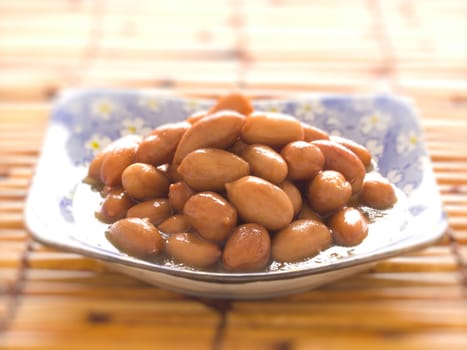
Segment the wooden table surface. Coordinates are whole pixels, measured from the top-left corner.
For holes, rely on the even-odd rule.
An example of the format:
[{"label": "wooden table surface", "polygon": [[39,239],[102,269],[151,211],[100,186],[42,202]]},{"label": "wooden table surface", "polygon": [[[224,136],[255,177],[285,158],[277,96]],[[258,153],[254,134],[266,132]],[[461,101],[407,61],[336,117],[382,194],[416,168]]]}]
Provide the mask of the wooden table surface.
[{"label": "wooden table surface", "polygon": [[[334,0],[326,1],[244,0],[154,1],[0,0],[0,348],[7,349],[360,349],[467,349],[467,0],[434,1]],[[176,94],[215,97],[236,87],[253,96],[289,96],[299,92],[332,92],[355,93],[389,92],[411,97],[419,110],[425,137],[450,226],[439,243],[417,252],[381,261],[371,270],[305,293],[260,301],[237,301],[200,299],[166,291],[109,270],[98,261],[46,247],[30,239],[23,222],[24,203],[47,124],[54,96],[65,88],[104,87],[157,88]]]}]

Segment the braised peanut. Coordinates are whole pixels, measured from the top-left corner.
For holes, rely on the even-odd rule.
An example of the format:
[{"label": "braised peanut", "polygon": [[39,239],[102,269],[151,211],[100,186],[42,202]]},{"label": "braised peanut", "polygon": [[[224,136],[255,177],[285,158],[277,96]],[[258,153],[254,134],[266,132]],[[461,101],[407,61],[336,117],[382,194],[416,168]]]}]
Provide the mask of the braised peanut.
[{"label": "braised peanut", "polygon": [[391,207],[396,203],[397,199],[394,188],[387,179],[383,178],[380,174],[370,173],[365,176],[362,189],[359,195],[359,199],[362,204],[369,206],[373,208],[382,210],[387,209]]},{"label": "braised peanut", "polygon": [[351,196],[352,192],[350,183],[338,172],[331,170],[327,170],[320,173],[310,182],[307,193],[308,201],[313,209],[320,214],[325,214],[339,209],[347,204]]},{"label": "braised peanut", "polygon": [[311,141],[323,139],[324,140],[329,140],[330,138],[329,134],[326,132],[316,127],[312,126],[308,124],[302,123],[302,125],[304,132],[304,136],[303,141],[307,142],[311,142]]},{"label": "braised peanut", "polygon": [[324,221],[323,220],[320,214],[319,214],[315,211],[308,205],[306,201],[304,201],[301,208],[300,212],[298,216],[298,219],[304,219],[315,220],[320,222]]},{"label": "braised peanut", "polygon": [[196,112],[187,117],[186,121],[191,124],[193,124],[200,120],[208,115],[207,111],[199,111],[197,112]]},{"label": "braised peanut", "polygon": [[224,149],[233,144],[239,137],[246,117],[234,111],[221,111],[211,115],[207,116],[194,123],[191,128],[186,131],[180,140],[173,158],[173,163],[178,165],[187,154],[197,149],[211,147]]},{"label": "braised peanut", "polygon": [[241,157],[248,162],[251,174],[262,178],[275,184],[281,183],[286,177],[288,172],[287,169],[287,164],[280,154],[278,153],[269,146],[253,144],[246,147],[241,154]]},{"label": "braised peanut", "polygon": [[115,141],[94,157],[89,166],[85,182],[100,192],[103,200],[96,214],[97,218],[112,225],[107,232],[108,240],[125,253],[149,260],[165,249],[164,259],[199,268],[236,272],[266,271],[273,260],[275,264],[299,262],[311,258],[332,245],[352,246],[360,243],[368,234],[369,221],[364,214],[365,206],[380,210],[390,209],[397,201],[396,190],[385,178],[372,169],[372,157],[368,149],[356,142],[343,137],[331,136],[325,131],[282,113],[254,111],[251,101],[244,95],[233,93],[220,98],[209,110],[192,114],[184,121],[159,126],[143,139],[135,135],[123,137]]},{"label": "braised peanut", "polygon": [[106,194],[104,199],[101,205],[99,210],[95,213],[96,217],[100,220],[107,223],[112,223],[116,221],[125,217],[127,212],[134,203],[130,197],[126,194],[122,188],[113,188]]},{"label": "braised peanut", "polygon": [[160,231],[169,234],[187,232],[190,228],[191,227],[186,216],[182,214],[177,214],[172,216],[171,216],[158,225],[157,226]]},{"label": "braised peanut", "polygon": [[253,107],[249,98],[248,98],[242,94],[233,92],[218,99],[215,105],[212,106],[208,112],[210,114],[223,110],[232,110],[237,112],[246,116],[253,112]]},{"label": "braised peanut", "polygon": [[362,186],[364,177],[366,172],[365,167],[360,159],[354,153],[344,146],[334,141],[322,140],[311,141],[312,143],[320,148],[325,158],[324,169],[337,171],[341,173],[352,186],[352,193],[356,193],[360,191]]},{"label": "braised peanut", "polygon": [[289,224],[293,219],[294,211],[292,203],[287,194],[279,187],[261,178],[253,176],[245,176],[233,182],[226,184],[227,195],[230,201],[237,210],[241,218],[246,222],[258,223],[271,230],[277,230],[282,228]]},{"label": "braised peanut", "polygon": [[178,172],[186,183],[192,188],[197,191],[210,190],[223,190],[225,183],[233,181],[249,174],[251,169],[246,161],[232,153],[224,150],[213,148],[203,148],[191,152],[184,158],[178,168]]},{"label": "braised peanut", "polygon": [[133,163],[124,170],[121,177],[123,187],[130,196],[138,200],[143,200],[156,197],[166,197],[169,189],[169,181],[163,172],[148,164],[142,163]]},{"label": "braised peanut", "polygon": [[117,186],[121,184],[121,176],[124,170],[135,161],[135,156],[137,148],[142,138],[133,135],[129,135],[118,140],[112,144],[109,150],[105,150],[106,155],[102,162],[100,172],[100,177],[103,184],[110,186]]},{"label": "braised peanut", "polygon": [[302,125],[298,120],[288,115],[278,113],[254,112],[248,116],[243,126],[241,137],[246,143],[253,144],[263,144],[274,147],[275,146],[282,146],[292,141],[303,140],[304,134]]},{"label": "braised peanut", "polygon": [[224,268],[229,271],[255,271],[263,269],[269,261],[271,249],[271,245],[269,233],[263,226],[256,224],[245,224],[237,227],[230,236],[227,241],[223,251],[222,260]]},{"label": "braised peanut", "polygon": [[292,180],[304,180],[311,179],[319,173],[323,169],[324,163],[324,156],[320,149],[314,145],[304,141],[295,141],[288,144],[282,148],[281,153],[287,164],[288,170],[288,178]]},{"label": "braised peanut", "polygon": [[155,199],[149,200],[136,204],[129,209],[126,216],[129,217],[147,218],[155,226],[159,224],[165,220],[172,215],[172,210],[168,200],[164,198],[159,199]]},{"label": "braised peanut", "polygon": [[180,182],[172,183],[169,187],[169,191],[168,196],[169,202],[173,209],[180,211],[182,211],[184,206],[186,202],[195,192],[183,181],[178,181]]},{"label": "braised peanut", "polygon": [[272,241],[272,256],[274,260],[281,262],[298,262],[314,256],[320,252],[330,247],[332,243],[332,236],[330,231],[326,225],[318,221],[312,220],[296,220],[275,235]]},{"label": "braised peanut", "polygon": [[237,213],[234,207],[220,195],[214,192],[207,191],[198,193],[190,197],[185,204],[183,212],[191,226],[204,238],[211,241],[218,242],[224,241],[231,232],[237,223]]},{"label": "braised peanut", "polygon": [[339,143],[346,147],[350,150],[355,153],[362,162],[365,167],[370,167],[372,158],[371,154],[367,148],[360,144],[352,140],[342,137],[337,136],[333,136],[332,135],[331,140]]},{"label": "braised peanut", "polygon": [[102,163],[105,158],[107,154],[107,153],[102,151],[95,156],[94,157],[90,163],[88,170],[87,178],[85,179],[88,183],[92,184],[93,183],[100,183],[101,181],[101,175],[100,175]]},{"label": "braised peanut", "polygon": [[131,256],[139,257],[144,259],[153,257],[160,253],[164,248],[165,243],[158,230],[158,229],[151,224],[148,219],[134,218],[124,218],[112,224],[106,233],[107,238],[115,247]]},{"label": "braised peanut", "polygon": [[333,215],[329,220],[328,224],[333,233],[334,242],[338,245],[347,246],[354,246],[362,242],[364,238],[368,235],[368,223],[366,217],[357,209],[352,207],[348,207],[342,209]]},{"label": "braised peanut", "polygon": [[163,125],[157,128],[141,141],[137,149],[135,157],[136,162],[140,162],[155,165],[155,166],[170,162],[175,152],[175,150],[182,136],[191,126],[191,124],[187,122],[176,123]]},{"label": "braised peanut", "polygon": [[294,216],[295,217],[300,211],[302,207],[303,203],[301,194],[297,187],[290,181],[286,180],[279,184],[280,188],[286,193],[290,200],[293,206]]},{"label": "braised peanut", "polygon": [[177,233],[172,235],[167,239],[166,248],[166,253],[178,261],[186,265],[200,268],[210,266],[217,262],[221,255],[221,250],[217,245],[204,239],[193,233]]}]

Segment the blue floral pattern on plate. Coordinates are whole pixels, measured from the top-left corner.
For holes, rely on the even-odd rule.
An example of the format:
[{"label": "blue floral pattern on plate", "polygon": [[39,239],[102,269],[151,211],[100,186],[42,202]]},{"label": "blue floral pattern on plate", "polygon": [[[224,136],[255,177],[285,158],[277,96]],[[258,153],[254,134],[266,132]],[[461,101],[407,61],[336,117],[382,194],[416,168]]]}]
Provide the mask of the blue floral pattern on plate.
[{"label": "blue floral pattern on plate", "polygon": [[[311,277],[326,279],[324,274],[340,269],[344,270],[428,244],[439,238],[447,225],[424,142],[421,128],[413,108],[407,100],[388,95],[364,96],[330,95],[317,95],[301,96],[283,100],[260,100],[253,102],[256,109],[290,114],[303,121],[325,130],[331,134],[347,137],[364,145],[372,152],[378,170],[407,195],[407,209],[410,217],[404,234],[391,236],[385,244],[374,249],[366,247],[348,251],[348,257],[321,263],[317,262],[287,271],[278,272],[276,276],[267,273],[235,274],[210,273],[195,271],[179,270],[173,266],[165,266],[132,258],[94,242],[94,236],[103,234],[82,225],[73,210],[76,198],[80,196],[79,185],[86,173],[87,166],[94,155],[115,139],[128,134],[145,135],[158,125],[183,120],[192,113],[210,108],[212,100],[185,99],[149,91],[96,90],[68,91],[56,102],[52,115],[42,154],[31,189],[26,208],[26,221],[35,238],[47,244],[88,255],[126,267],[128,271],[135,268],[144,270],[146,274],[154,273],[188,280],[207,281],[222,297],[223,291],[214,287],[219,280],[225,289],[225,283],[268,281],[279,284],[279,279],[302,278],[312,284]],[[53,171],[58,165],[62,168],[60,172]],[[204,294],[189,289],[192,294]]]}]

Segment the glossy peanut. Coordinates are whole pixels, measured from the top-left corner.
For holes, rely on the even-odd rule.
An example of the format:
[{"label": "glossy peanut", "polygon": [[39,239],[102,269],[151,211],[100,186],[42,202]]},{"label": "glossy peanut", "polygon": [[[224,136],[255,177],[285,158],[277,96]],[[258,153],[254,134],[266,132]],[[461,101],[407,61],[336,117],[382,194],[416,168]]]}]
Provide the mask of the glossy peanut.
[{"label": "glossy peanut", "polygon": [[173,209],[178,211],[182,211],[186,201],[196,192],[191,188],[183,181],[178,181],[180,182],[172,183],[169,187],[169,191],[168,196],[169,202]]},{"label": "glossy peanut", "polygon": [[280,153],[287,164],[288,170],[288,178],[292,180],[304,180],[311,179],[319,173],[323,169],[324,163],[324,155],[318,147],[305,141],[294,141],[283,147]]},{"label": "glossy peanut", "polygon": [[154,199],[138,203],[131,207],[127,212],[127,217],[131,217],[146,218],[154,225],[158,225],[172,215],[172,208],[171,208],[168,200],[164,198]]},{"label": "glossy peanut", "polygon": [[223,110],[232,110],[237,112],[246,116],[253,112],[253,107],[249,98],[248,98],[243,94],[235,92],[230,93],[219,98],[213,106],[209,109],[208,113],[211,114]]},{"label": "glossy peanut", "polygon": [[262,144],[274,147],[277,146],[282,146],[292,141],[303,140],[304,135],[303,128],[300,122],[291,116],[278,113],[254,112],[248,116],[242,129],[241,137],[246,143],[253,144]]},{"label": "glossy peanut", "polygon": [[300,210],[298,217],[298,219],[305,219],[314,220],[322,222],[323,221],[322,216],[315,211],[308,205],[306,201],[304,201]]},{"label": "glossy peanut", "polygon": [[246,147],[241,154],[241,157],[248,162],[250,169],[252,175],[260,177],[275,184],[278,184],[284,181],[288,173],[287,163],[280,154],[270,147],[265,145],[252,144]]},{"label": "glossy peanut", "polygon": [[114,188],[107,192],[103,200],[99,209],[96,213],[96,217],[100,220],[107,223],[112,223],[116,221],[125,217],[128,211],[134,203],[132,199],[126,194],[122,188]]},{"label": "glossy peanut", "polygon": [[171,216],[166,219],[158,225],[157,226],[160,231],[169,234],[188,232],[191,226],[188,221],[187,217],[185,215],[181,214],[177,214],[172,216]]},{"label": "glossy peanut", "polygon": [[234,111],[221,111],[205,117],[193,124],[191,128],[186,131],[180,140],[173,158],[173,162],[178,165],[187,154],[197,149],[211,147],[224,149],[233,144],[239,137],[246,117]]},{"label": "glossy peanut", "polygon": [[246,161],[232,153],[224,150],[213,148],[204,148],[190,152],[182,161],[177,170],[185,182],[192,188],[197,191],[210,190],[224,190],[225,183],[233,181],[249,174],[251,169]]},{"label": "glossy peanut", "polygon": [[357,155],[358,157],[362,162],[365,167],[369,167],[371,164],[372,157],[370,152],[367,148],[360,144],[354,141],[347,138],[337,136],[333,136],[332,135],[331,140],[339,143],[347,148]]},{"label": "glossy peanut", "polygon": [[116,222],[111,225],[106,233],[107,239],[116,247],[129,255],[142,258],[151,258],[161,253],[164,249],[165,243],[157,228],[150,223],[148,219],[134,218],[125,218]]},{"label": "glossy peanut", "polygon": [[191,124],[187,122],[178,122],[180,123],[175,123],[163,125],[157,128],[149,135],[142,140],[137,149],[135,157],[136,162],[140,162],[150,164],[157,166],[171,161],[177,146],[182,136],[191,126]]},{"label": "glossy peanut", "polygon": [[311,125],[302,122],[302,126],[304,131],[304,136],[303,141],[310,142],[316,140],[329,140],[330,138],[329,134],[323,130]]},{"label": "glossy peanut", "polygon": [[320,148],[325,158],[324,169],[337,171],[341,173],[352,186],[352,193],[356,193],[360,191],[362,186],[364,177],[366,173],[365,167],[360,159],[357,155],[344,146],[334,141],[324,140],[318,140],[311,142]]},{"label": "glossy peanut", "polygon": [[366,175],[364,180],[362,189],[359,195],[359,199],[361,202],[363,204],[373,208],[382,210],[390,208],[397,202],[397,197],[394,188],[388,180],[379,174],[374,173],[370,173]]},{"label": "glossy peanut", "polygon": [[85,181],[90,184],[97,184],[101,182],[101,175],[100,177],[102,163],[105,158],[107,154],[106,152],[101,152],[97,154],[96,154],[89,164],[88,170],[87,177]]},{"label": "glossy peanut", "polygon": [[332,236],[330,231],[326,225],[318,221],[312,220],[296,220],[275,235],[272,242],[272,256],[274,260],[281,262],[298,262],[314,256],[318,254],[322,251],[330,247],[332,243]]},{"label": "glossy peanut", "polygon": [[237,227],[230,236],[226,243],[223,251],[222,260],[224,268],[229,271],[242,272],[257,271],[265,268],[269,261],[271,252],[271,242],[269,233],[264,226],[256,224],[245,224]]},{"label": "glossy peanut", "polygon": [[231,204],[220,195],[214,192],[207,191],[198,193],[190,197],[185,204],[183,212],[191,226],[205,239],[216,242],[223,242],[231,232],[237,223],[237,212]]},{"label": "glossy peanut", "polygon": [[191,124],[193,124],[202,119],[208,115],[207,111],[198,111],[194,113],[187,117],[186,121]]},{"label": "glossy peanut", "polygon": [[348,207],[342,209],[336,213],[329,219],[328,224],[332,231],[335,244],[343,246],[354,246],[362,242],[368,236],[368,222],[366,218],[358,209],[352,207]]},{"label": "glossy peanut", "polygon": [[142,139],[133,135],[129,135],[120,139],[112,145],[109,150],[105,150],[106,155],[102,162],[100,169],[100,174],[101,182],[109,186],[116,186],[121,184],[121,176],[124,170],[135,161],[135,156],[137,148],[141,140]]},{"label": "glossy peanut", "polygon": [[294,184],[294,183],[288,180],[286,180],[279,184],[279,186],[287,195],[292,203],[294,215],[295,216],[300,212],[303,203],[302,196],[298,188]]},{"label": "glossy peanut", "polygon": [[140,163],[133,163],[124,170],[121,177],[123,187],[130,196],[138,200],[144,200],[156,197],[166,197],[169,189],[169,181],[165,174],[150,164]]},{"label": "glossy peanut", "polygon": [[339,209],[346,205],[350,199],[352,192],[350,183],[338,172],[331,170],[327,170],[318,174],[309,184],[307,193],[307,197],[311,207],[315,211],[320,214],[325,214]]},{"label": "glossy peanut", "polygon": [[188,233],[177,233],[169,236],[166,245],[166,251],[167,255],[186,265],[200,268],[207,267],[216,263],[221,255],[221,250],[217,245],[204,239],[193,233]]},{"label": "glossy peanut", "polygon": [[253,222],[262,225],[271,230],[277,230],[283,228],[292,221],[294,213],[293,205],[287,194],[279,187],[261,178],[253,176],[246,176],[233,182],[225,184],[229,200],[237,210],[241,218],[246,222]]}]

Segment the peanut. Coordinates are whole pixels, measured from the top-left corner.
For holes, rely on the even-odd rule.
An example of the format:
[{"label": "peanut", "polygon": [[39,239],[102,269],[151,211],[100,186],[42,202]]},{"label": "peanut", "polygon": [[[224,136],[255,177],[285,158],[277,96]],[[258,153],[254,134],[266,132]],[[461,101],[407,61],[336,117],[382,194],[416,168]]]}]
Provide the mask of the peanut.
[{"label": "peanut", "polygon": [[344,146],[334,141],[324,140],[317,140],[311,142],[320,148],[325,158],[324,169],[337,171],[341,173],[352,186],[352,193],[356,193],[360,191],[362,186],[364,177],[366,172],[365,167],[360,159],[354,153]]},{"label": "peanut", "polygon": [[194,123],[191,128],[187,130],[181,138],[174,155],[172,162],[178,165],[188,153],[200,148],[212,147],[224,149],[233,144],[240,135],[246,117],[234,111],[221,111],[211,115],[207,116]]},{"label": "peanut", "polygon": [[272,255],[275,260],[282,262],[296,262],[301,261],[316,255],[320,252],[330,247],[332,243],[332,236],[330,230],[321,222],[313,220],[296,220],[275,235],[272,242]]},{"label": "peanut", "polygon": [[237,210],[241,218],[246,222],[252,222],[257,223],[271,230],[277,230],[282,228],[289,224],[293,219],[294,211],[292,203],[287,194],[279,187],[261,178],[253,176],[245,176],[233,182],[226,184],[227,195],[230,201]]},{"label": "peanut", "polygon": [[205,240],[193,233],[188,233],[177,233],[172,235],[167,239],[166,248],[166,253],[177,261],[190,266],[202,268],[212,265],[218,260],[221,255],[221,249],[215,244]]},{"label": "peanut", "polygon": [[249,174],[250,170],[248,163],[239,157],[232,153],[224,150],[213,148],[204,148],[190,152],[182,161],[177,170],[185,182],[192,188],[197,191],[210,190],[223,190],[226,182],[230,182],[240,178]]},{"label": "peanut", "polygon": [[281,155],[274,150],[269,146],[253,144],[246,147],[241,154],[241,157],[248,162],[250,168],[251,174],[262,178],[275,184],[279,184],[286,178],[288,171],[287,164]]},{"label": "peanut", "polygon": [[237,223],[237,213],[234,207],[220,195],[214,192],[207,191],[198,193],[190,197],[185,204],[183,212],[191,226],[204,238],[216,242],[223,242],[231,232]]},{"label": "peanut", "polygon": [[224,268],[229,271],[255,271],[263,269],[269,261],[271,248],[270,247],[271,245],[269,233],[263,226],[256,224],[245,224],[237,227],[230,236],[225,245],[222,257],[222,260]]},{"label": "peanut", "polygon": [[157,228],[152,225],[147,219],[135,218],[124,218],[112,224],[106,233],[107,239],[116,247],[120,250],[132,256],[143,258],[143,259],[152,257],[160,253],[164,249],[165,243]]},{"label": "peanut", "polygon": [[282,146],[292,141],[303,140],[304,134],[302,125],[298,120],[288,115],[278,113],[254,112],[247,117],[242,129],[242,138],[246,143],[253,144],[263,144],[274,147],[275,146]]},{"label": "peanut", "polygon": [[295,141],[288,144],[282,148],[281,153],[287,164],[288,170],[288,178],[292,180],[304,180],[311,179],[319,173],[323,169],[324,161],[324,156],[320,149],[314,145],[304,141]]},{"label": "peanut", "polygon": [[163,198],[159,199],[155,199],[149,200],[136,204],[130,208],[127,212],[127,217],[132,217],[147,218],[155,226],[159,224],[171,216],[172,210],[167,199]]},{"label": "peanut", "polygon": [[182,136],[191,126],[191,124],[187,122],[176,123],[163,125],[157,128],[146,137],[142,141],[139,145],[135,156],[136,162],[140,162],[155,165],[155,166],[170,162],[175,152],[175,150]]},{"label": "peanut", "polygon": [[329,220],[328,224],[332,231],[335,244],[345,246],[354,246],[362,242],[364,238],[368,235],[368,223],[365,217],[358,209],[351,207],[342,209],[333,215]]}]

